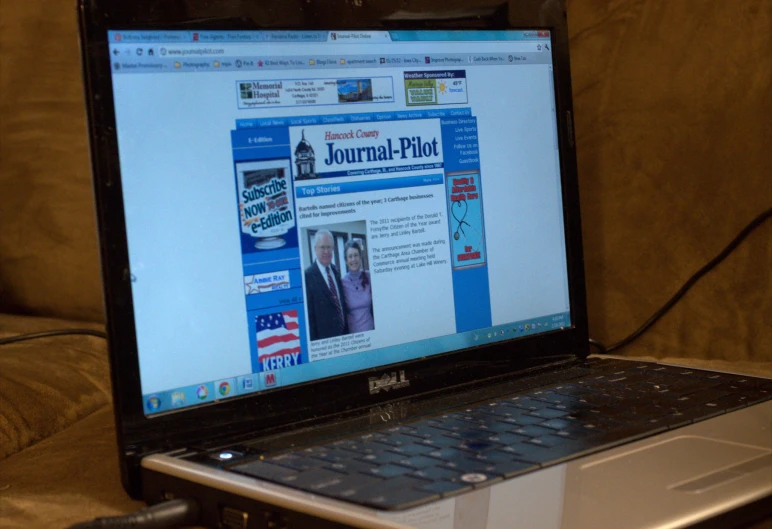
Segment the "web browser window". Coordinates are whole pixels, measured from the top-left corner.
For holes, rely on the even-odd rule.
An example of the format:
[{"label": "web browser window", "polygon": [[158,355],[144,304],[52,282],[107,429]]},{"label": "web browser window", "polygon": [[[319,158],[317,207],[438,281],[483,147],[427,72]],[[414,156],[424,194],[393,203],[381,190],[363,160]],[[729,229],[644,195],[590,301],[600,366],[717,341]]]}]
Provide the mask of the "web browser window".
[{"label": "web browser window", "polygon": [[374,367],[569,327],[570,316],[550,38],[548,30],[509,31],[109,31],[115,107],[144,408],[148,416]]}]

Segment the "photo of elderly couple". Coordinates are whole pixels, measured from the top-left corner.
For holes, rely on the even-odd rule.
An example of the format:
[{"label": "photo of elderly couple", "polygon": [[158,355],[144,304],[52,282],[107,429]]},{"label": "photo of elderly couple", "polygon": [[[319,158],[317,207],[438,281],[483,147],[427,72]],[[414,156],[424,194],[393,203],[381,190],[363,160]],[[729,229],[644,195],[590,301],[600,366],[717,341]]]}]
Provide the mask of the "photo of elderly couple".
[{"label": "photo of elderly couple", "polygon": [[366,221],[357,221],[303,229],[302,254],[305,268],[304,277],[310,341],[374,330],[374,318],[371,283],[367,253]]}]

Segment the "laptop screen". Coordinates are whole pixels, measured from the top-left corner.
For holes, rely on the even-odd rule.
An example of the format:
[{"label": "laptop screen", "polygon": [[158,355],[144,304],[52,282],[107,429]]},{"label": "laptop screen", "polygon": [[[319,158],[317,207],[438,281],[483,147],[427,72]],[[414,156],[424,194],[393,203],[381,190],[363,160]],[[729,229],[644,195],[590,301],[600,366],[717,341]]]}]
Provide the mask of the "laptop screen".
[{"label": "laptop screen", "polygon": [[571,326],[550,31],[420,31],[111,31],[108,35],[144,411],[153,415],[400,362],[565,328]]}]

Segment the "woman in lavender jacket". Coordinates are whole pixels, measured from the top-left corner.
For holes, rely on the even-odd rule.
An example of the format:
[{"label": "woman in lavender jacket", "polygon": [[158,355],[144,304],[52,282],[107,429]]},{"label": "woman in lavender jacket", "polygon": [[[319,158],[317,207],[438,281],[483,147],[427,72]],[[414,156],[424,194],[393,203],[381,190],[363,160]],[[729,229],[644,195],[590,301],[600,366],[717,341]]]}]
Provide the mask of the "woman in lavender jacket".
[{"label": "woman in lavender jacket", "polygon": [[345,244],[345,256],[348,272],[342,279],[343,292],[348,310],[347,319],[349,333],[356,333],[375,329],[372,306],[372,293],[369,273],[362,269],[362,249],[358,242],[351,240]]}]

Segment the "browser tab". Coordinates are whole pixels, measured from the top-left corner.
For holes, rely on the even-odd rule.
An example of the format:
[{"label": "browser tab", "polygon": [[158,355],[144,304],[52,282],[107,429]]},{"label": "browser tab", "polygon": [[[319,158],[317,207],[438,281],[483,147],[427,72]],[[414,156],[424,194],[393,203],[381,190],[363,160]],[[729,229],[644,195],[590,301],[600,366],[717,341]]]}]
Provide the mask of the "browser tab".
[{"label": "browser tab", "polygon": [[329,31],[327,40],[328,42],[347,43],[382,43],[391,42],[390,32],[384,31]]},{"label": "browser tab", "polygon": [[263,40],[267,42],[324,42],[327,37],[327,33],[323,31],[267,31],[262,32]]},{"label": "browser tab", "polygon": [[250,31],[207,31],[205,32],[200,32],[197,40],[201,42],[259,42],[263,41],[263,36],[262,32]]},{"label": "browser tab", "polygon": [[110,30],[108,33],[108,39],[114,43],[133,43],[156,42],[186,42],[190,40],[191,33],[187,31],[122,31]]}]

